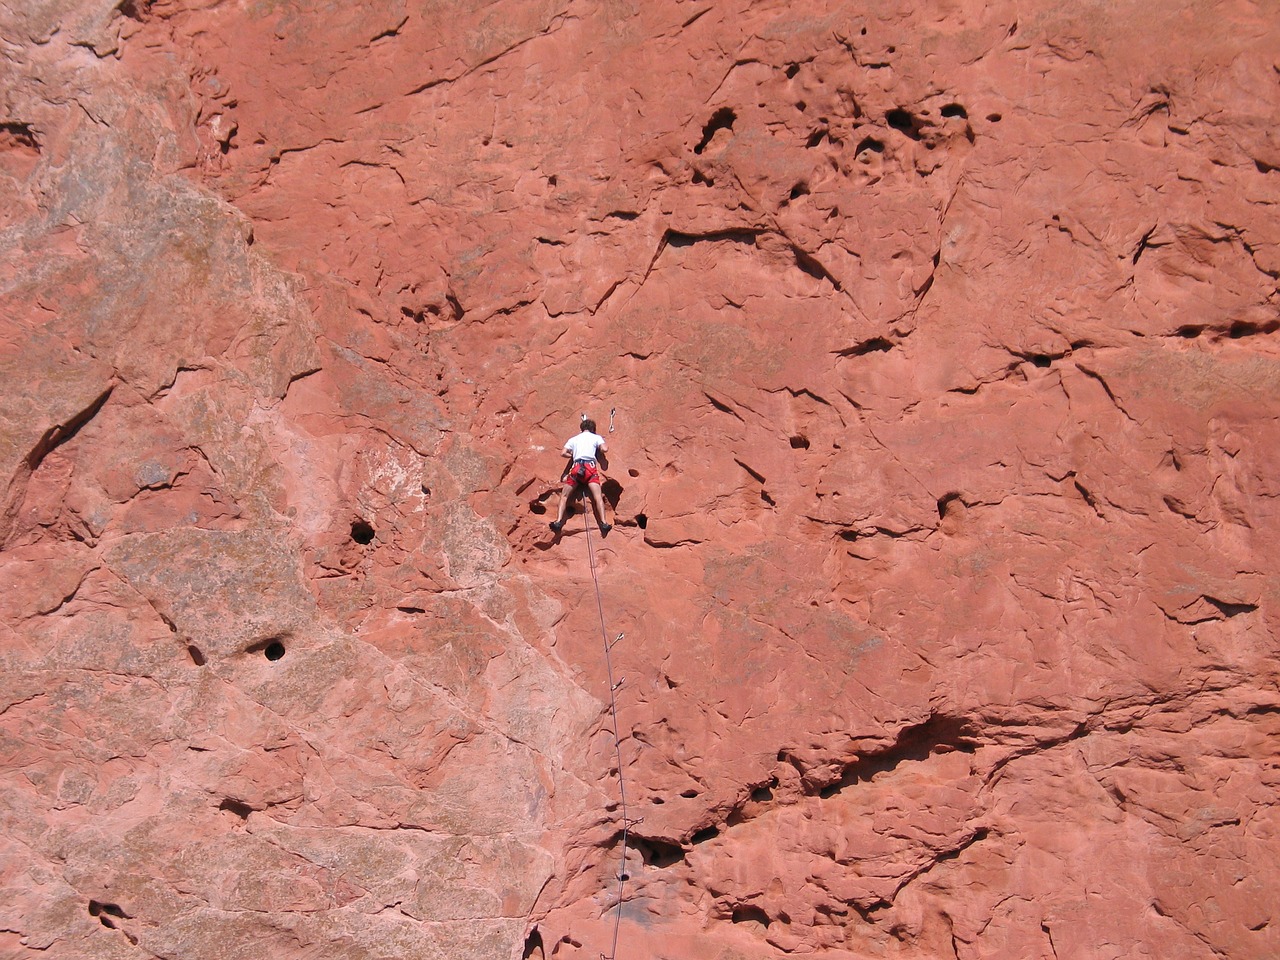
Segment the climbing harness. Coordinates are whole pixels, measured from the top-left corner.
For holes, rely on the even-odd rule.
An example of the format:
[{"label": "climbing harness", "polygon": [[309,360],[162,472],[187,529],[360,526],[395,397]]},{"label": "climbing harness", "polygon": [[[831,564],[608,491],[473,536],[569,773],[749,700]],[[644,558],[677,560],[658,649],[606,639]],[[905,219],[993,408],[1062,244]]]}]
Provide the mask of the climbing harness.
[{"label": "climbing harness", "polygon": [[623,640],[625,634],[620,632],[613,641],[609,641],[604,615],[601,591],[596,563],[595,549],[591,534],[589,511],[584,510],[584,518],[589,564],[594,586],[609,686],[609,702],[615,748],[614,760],[617,770],[622,829],[621,836],[621,858],[617,878],[617,898],[611,950],[608,954],[600,953],[601,960],[616,960],[617,948],[625,886],[628,877],[626,861],[630,827],[640,821],[630,819],[628,815],[618,722],[616,692],[623,684],[625,677],[619,677],[615,683],[610,653],[612,647]]}]

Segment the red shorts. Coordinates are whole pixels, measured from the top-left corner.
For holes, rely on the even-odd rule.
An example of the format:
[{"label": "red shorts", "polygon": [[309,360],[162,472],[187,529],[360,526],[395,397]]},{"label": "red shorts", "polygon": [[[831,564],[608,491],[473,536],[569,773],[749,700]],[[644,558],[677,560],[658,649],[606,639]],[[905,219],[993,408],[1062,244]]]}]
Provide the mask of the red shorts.
[{"label": "red shorts", "polygon": [[598,484],[603,484],[604,478],[595,462],[579,460],[574,462],[563,481],[564,485],[575,488],[579,485]]}]

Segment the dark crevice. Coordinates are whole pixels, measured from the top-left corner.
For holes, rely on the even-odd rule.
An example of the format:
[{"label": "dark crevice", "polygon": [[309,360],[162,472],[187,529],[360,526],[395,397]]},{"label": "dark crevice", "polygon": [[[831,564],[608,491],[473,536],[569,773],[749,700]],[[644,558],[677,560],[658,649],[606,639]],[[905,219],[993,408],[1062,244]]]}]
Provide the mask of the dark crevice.
[{"label": "dark crevice", "polygon": [[63,424],[56,425],[45,432],[39,441],[26,457],[26,465],[33,472],[38,468],[45,457],[56,448],[68,442],[99,412],[110,396],[114,388],[110,386],[84,409],[70,418]]},{"label": "dark crevice", "polygon": [[874,337],[847,348],[835,352],[838,357],[851,357],[862,356],[874,352],[887,352],[893,348],[894,344],[884,337]]},{"label": "dark crevice", "polygon": [[739,459],[735,458],[735,462],[741,467],[755,480],[761,484],[765,483],[766,479],[763,475],[756,471]]},{"label": "dark crevice", "polygon": [[200,649],[193,644],[187,646],[187,653],[195,666],[204,666],[207,662],[206,658]]},{"label": "dark crevice", "polygon": [[738,228],[711,232],[703,234],[690,234],[672,230],[668,230],[664,237],[663,244],[676,248],[688,247],[700,242],[730,241],[744,244],[755,245],[759,231]]},{"label": "dark crevice", "polygon": [[635,523],[641,530],[647,529],[648,521],[647,515],[643,513],[636,514]]},{"label": "dark crevice", "polygon": [[400,31],[408,21],[408,17],[406,14],[396,25],[385,30],[371,38],[371,43],[383,39],[398,37]]},{"label": "dark crevice", "polygon": [[842,286],[830,272],[811,254],[797,246],[793,246],[792,250],[796,265],[804,272],[815,279],[828,281],[837,291],[842,291]]},{"label": "dark crevice", "polygon": [[543,940],[536,925],[529,933],[526,938],[522,954],[522,960],[541,960],[545,955],[545,950]]},{"label": "dark crevice", "polygon": [[950,510],[953,503],[959,502],[963,507],[963,502],[959,493],[955,492],[950,492],[937,500],[937,505],[938,515],[940,519],[944,519]]},{"label": "dark crevice", "polygon": [[141,22],[147,17],[150,11],[151,0],[124,0],[119,4],[119,9],[122,14],[130,19]]},{"label": "dark crevice", "polygon": [[731,108],[725,107],[717,110],[703,127],[701,140],[694,148],[694,153],[698,155],[702,154],[716,133],[722,129],[733,130],[733,125],[737,118],[735,113]]},{"label": "dark crevice", "polygon": [[1073,485],[1084,500],[1099,518],[1104,518],[1096,499],[1091,492],[1078,481],[1073,479]]},{"label": "dark crevice", "polygon": [[1160,246],[1149,241],[1159,225],[1155,225],[1150,228],[1140,239],[1131,257],[1132,263],[1136,265],[1142,255],[1147,249]]},{"label": "dark crevice", "polygon": [[730,415],[741,421],[743,418],[734,410],[729,406],[704,391],[704,395],[716,410]]},{"label": "dark crevice", "polygon": [[9,145],[25,147],[38,152],[41,148],[38,139],[29,124],[21,122],[5,122],[0,124],[0,149],[5,148],[5,140],[9,141]]},{"label": "dark crevice", "polygon": [[690,843],[694,845],[698,845],[713,839],[719,835],[719,828],[713,825],[701,829],[693,833],[690,838]]},{"label": "dark crevice", "polygon": [[789,442],[792,449],[808,449],[810,445],[809,439],[801,434],[797,434],[789,438]]},{"label": "dark crevice", "polygon": [[1273,320],[1262,324],[1258,324],[1245,321],[1238,321],[1232,324],[1228,331],[1228,338],[1237,339],[1262,334],[1271,334],[1280,328],[1280,321]]},{"label": "dark crevice", "polygon": [[973,753],[977,745],[975,728],[967,719],[938,714],[899,732],[894,744],[882,750],[863,755],[848,765],[836,783],[813,784],[813,790],[821,795],[830,796],[850,786],[868,781],[878,774],[893,771],[902,763],[923,761],[936,754],[951,752]]},{"label": "dark crevice", "polygon": [[118,904],[98,901],[92,898],[88,904],[89,915],[98,919],[102,926],[112,929],[117,929],[116,919],[131,919],[130,915],[125,912]]},{"label": "dark crevice", "polygon": [[940,112],[942,117],[947,118],[956,118],[967,119],[968,115],[964,107],[957,103],[953,103],[942,107]]},{"label": "dark crevice", "polygon": [[1204,594],[1204,600],[1219,610],[1228,619],[1239,615],[1253,612],[1258,609],[1258,604],[1242,603],[1235,603],[1221,600]]},{"label": "dark crevice", "polygon": [[601,486],[602,496],[612,510],[616,511],[619,502],[624,492],[624,488],[616,479],[608,478]]}]

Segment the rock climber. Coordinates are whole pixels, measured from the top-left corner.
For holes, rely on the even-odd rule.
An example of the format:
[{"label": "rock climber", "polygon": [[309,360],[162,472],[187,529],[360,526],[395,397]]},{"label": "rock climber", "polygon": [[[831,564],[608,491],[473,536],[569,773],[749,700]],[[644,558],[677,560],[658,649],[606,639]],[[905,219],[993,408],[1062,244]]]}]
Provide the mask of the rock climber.
[{"label": "rock climber", "polygon": [[[590,495],[594,512],[602,538],[606,537],[612,528],[612,524],[606,523],[602,492],[604,477],[601,473],[597,461],[599,455],[607,453],[606,439],[596,433],[596,425],[593,420],[584,416],[581,422],[581,432],[567,440],[562,453],[570,460],[562,476],[563,487],[557,520],[548,525],[558,536],[562,531],[570,504],[575,496],[585,487]],[[607,465],[607,458],[600,457],[602,461]]]}]

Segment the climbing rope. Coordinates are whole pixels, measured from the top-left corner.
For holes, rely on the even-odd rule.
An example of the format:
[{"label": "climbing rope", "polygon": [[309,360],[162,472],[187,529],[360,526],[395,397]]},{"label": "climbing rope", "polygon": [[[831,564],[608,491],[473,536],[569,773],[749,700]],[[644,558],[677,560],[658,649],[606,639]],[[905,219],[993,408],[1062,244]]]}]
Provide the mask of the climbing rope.
[{"label": "climbing rope", "polygon": [[617,949],[625,885],[628,878],[626,860],[630,827],[632,823],[628,815],[621,751],[621,739],[619,734],[616,692],[625,678],[619,678],[615,683],[611,659],[611,648],[625,636],[621,633],[610,643],[605,622],[600,584],[596,565],[595,548],[591,534],[590,512],[584,502],[584,518],[589,564],[594,586],[609,686],[609,702],[615,748],[615,761],[618,778],[622,830],[621,858],[617,878],[617,900],[611,950],[609,954],[601,954],[601,960],[616,960]]}]

